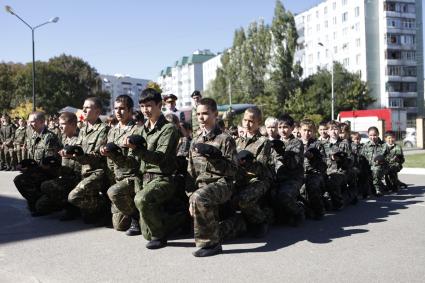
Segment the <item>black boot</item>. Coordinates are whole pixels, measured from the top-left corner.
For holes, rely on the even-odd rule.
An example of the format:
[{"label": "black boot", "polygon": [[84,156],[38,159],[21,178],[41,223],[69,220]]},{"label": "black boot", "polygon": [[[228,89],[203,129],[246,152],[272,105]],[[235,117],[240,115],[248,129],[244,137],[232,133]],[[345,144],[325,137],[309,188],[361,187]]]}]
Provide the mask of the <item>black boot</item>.
[{"label": "black boot", "polygon": [[216,255],[222,252],[222,248],[221,244],[217,244],[212,246],[200,248],[200,249],[192,253],[195,257],[206,257]]},{"label": "black boot", "polygon": [[132,218],[130,229],[126,230],[125,234],[128,236],[132,236],[141,235],[141,231],[138,219]]},{"label": "black boot", "polygon": [[165,247],[167,245],[167,241],[166,239],[156,238],[151,238],[153,239],[146,244],[146,248],[151,249],[157,249]]}]

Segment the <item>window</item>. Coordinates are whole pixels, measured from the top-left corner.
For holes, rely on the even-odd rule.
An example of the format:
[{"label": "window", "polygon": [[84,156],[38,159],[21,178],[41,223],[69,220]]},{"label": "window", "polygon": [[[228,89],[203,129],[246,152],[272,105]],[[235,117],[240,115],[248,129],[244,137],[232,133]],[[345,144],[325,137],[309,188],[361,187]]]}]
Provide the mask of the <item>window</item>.
[{"label": "window", "polygon": [[401,34],[400,39],[401,44],[406,45],[414,45],[415,43],[415,36],[413,35],[402,35]]},{"label": "window", "polygon": [[416,60],[416,52],[414,51],[404,51],[401,53],[401,57],[403,60],[414,61]]},{"label": "window", "polygon": [[341,1],[343,6],[347,5],[347,0],[343,0]]},{"label": "window", "polygon": [[324,14],[326,15],[328,11],[327,5],[325,8],[324,6]]},{"label": "window", "polygon": [[320,52],[321,51],[317,52],[317,61],[320,61]]},{"label": "window", "polygon": [[415,29],[415,26],[416,24],[414,19],[402,19],[401,24],[402,27],[408,29]]},{"label": "window", "polygon": [[356,57],[356,64],[359,65],[360,64],[361,54],[357,54]]},{"label": "window", "polygon": [[337,54],[338,48],[337,50],[337,46],[334,46],[334,52],[332,53]]},{"label": "window", "polygon": [[332,5],[334,11],[336,8],[336,2],[335,3],[334,1]]},{"label": "window", "polygon": [[349,65],[349,58],[344,58],[343,61],[343,65],[344,67],[348,67]]},{"label": "window", "polygon": [[336,40],[337,36],[337,32],[334,32],[333,35],[333,39]]},{"label": "window", "polygon": [[392,60],[397,60],[401,59],[401,52],[397,50],[387,50],[385,53],[385,59]]},{"label": "window", "polygon": [[405,107],[417,107],[417,99],[415,98],[404,98],[403,105]]},{"label": "window", "polygon": [[333,17],[333,24],[336,25],[337,23],[337,18],[335,17]]},{"label": "window", "polygon": [[307,14],[307,22],[310,22],[311,18],[311,17],[310,13],[308,16]]},{"label": "window", "polygon": [[349,43],[344,43],[342,46],[343,51],[348,51],[349,47]]},{"label": "window", "polygon": [[344,12],[342,15],[342,22],[346,22],[348,19],[348,12]]},{"label": "window", "polygon": [[356,23],[355,26],[355,31],[359,31],[360,29],[360,23]]},{"label": "window", "polygon": [[358,39],[357,37],[356,42],[356,47],[360,47],[361,42],[359,37]]},{"label": "window", "polygon": [[317,24],[316,27],[316,31],[320,31],[320,24]]},{"label": "window", "polygon": [[311,55],[308,55],[308,63],[310,63],[310,65],[313,61],[313,54],[309,54]]},{"label": "window", "polygon": [[402,107],[402,99],[400,98],[389,98],[389,107],[392,108],[397,108]]},{"label": "window", "polygon": [[342,33],[345,37],[348,36],[348,28],[346,27],[344,28],[343,29]]},{"label": "window", "polygon": [[355,17],[359,17],[360,13],[360,8],[359,7],[355,7],[354,13]]},{"label": "window", "polygon": [[316,18],[319,18],[319,11],[317,9],[316,14]]},{"label": "window", "polygon": [[402,70],[401,66],[387,66],[386,71],[386,75],[389,76],[401,76],[402,74]]},{"label": "window", "polygon": [[328,28],[328,23],[327,19],[324,23],[324,27],[327,28]]}]

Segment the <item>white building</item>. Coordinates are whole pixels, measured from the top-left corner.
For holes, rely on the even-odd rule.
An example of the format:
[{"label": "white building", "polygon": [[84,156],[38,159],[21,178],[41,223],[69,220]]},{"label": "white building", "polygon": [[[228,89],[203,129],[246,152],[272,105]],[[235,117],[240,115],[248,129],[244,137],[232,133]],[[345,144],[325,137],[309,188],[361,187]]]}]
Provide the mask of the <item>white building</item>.
[{"label": "white building", "polygon": [[210,82],[216,78],[216,70],[222,66],[221,60],[222,56],[222,52],[216,56],[204,62],[202,66],[203,68],[203,90],[204,90],[208,89]]},{"label": "white building", "polygon": [[150,80],[134,78],[130,77],[127,75],[116,74],[114,75],[100,75],[102,82],[102,90],[107,91],[111,94],[110,107],[110,113],[113,113],[114,102],[117,96],[124,94],[126,94],[132,97],[135,107],[133,108],[138,109],[138,102],[141,91],[146,88],[147,85]]},{"label": "white building", "polygon": [[319,68],[331,68],[332,60],[340,62],[351,72],[360,72],[363,81],[367,81],[371,94],[378,100],[370,107],[377,108],[387,107],[392,108],[403,108],[407,110],[409,120],[423,114],[424,103],[423,70],[423,51],[422,0],[398,0],[394,1],[376,0],[326,0],[312,8],[295,16],[296,25],[299,35],[299,48],[296,53],[296,60],[300,62],[304,70],[304,77],[314,74]]},{"label": "white building", "polygon": [[191,106],[191,98],[190,96],[195,89],[201,91],[204,89],[203,76],[203,63],[216,56],[208,50],[198,50],[189,56],[184,56],[175,62],[172,67],[167,67],[161,71],[160,75],[157,80],[157,82],[160,86],[163,92],[162,94],[173,94],[177,96],[176,107],[179,108],[186,106]]}]

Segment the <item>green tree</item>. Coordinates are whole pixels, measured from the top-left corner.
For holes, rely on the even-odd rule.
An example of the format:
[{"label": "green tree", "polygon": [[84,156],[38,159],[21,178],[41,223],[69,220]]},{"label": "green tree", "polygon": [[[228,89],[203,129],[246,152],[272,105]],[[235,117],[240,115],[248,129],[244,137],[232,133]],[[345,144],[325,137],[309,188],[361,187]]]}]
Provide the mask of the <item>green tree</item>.
[{"label": "green tree", "polygon": [[19,64],[6,63],[2,62],[0,64],[0,112],[7,111],[13,106],[12,102],[15,96],[15,90],[16,86],[14,80],[14,78],[19,71],[19,70],[23,68],[23,65]]}]

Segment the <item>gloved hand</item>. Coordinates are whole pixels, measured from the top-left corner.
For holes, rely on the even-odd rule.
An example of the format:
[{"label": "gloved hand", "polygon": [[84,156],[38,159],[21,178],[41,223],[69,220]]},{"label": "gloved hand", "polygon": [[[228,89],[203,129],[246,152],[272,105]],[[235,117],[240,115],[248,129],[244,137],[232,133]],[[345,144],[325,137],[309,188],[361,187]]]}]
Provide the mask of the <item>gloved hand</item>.
[{"label": "gloved hand", "polygon": [[238,162],[240,166],[244,167],[250,164],[254,161],[254,156],[250,151],[246,150],[241,150],[237,155]]},{"label": "gloved hand", "polygon": [[60,158],[58,158],[53,156],[49,156],[44,158],[41,160],[41,165],[44,167],[55,168],[59,168],[61,166],[61,162]]},{"label": "gloved hand", "polygon": [[319,159],[321,156],[321,155],[320,151],[316,148],[311,148],[307,149],[307,150],[304,155],[307,159],[311,160],[315,159]]},{"label": "gloved hand", "polygon": [[38,165],[36,161],[32,159],[23,159],[19,164],[20,169],[25,169],[34,168],[38,167]]},{"label": "gloved hand", "polygon": [[285,145],[283,141],[279,140],[273,140],[271,141],[272,147],[279,155],[284,155],[285,151]]},{"label": "gloved hand", "polygon": [[374,162],[379,165],[380,165],[384,163],[385,161],[385,157],[382,155],[377,155],[376,157],[375,155]]},{"label": "gloved hand", "polygon": [[211,145],[203,143],[199,143],[194,145],[194,150],[198,152],[200,154],[206,157],[218,158],[222,157],[222,152],[217,148]]},{"label": "gloved hand", "polygon": [[80,146],[74,145],[65,145],[64,148],[66,154],[69,155],[73,155],[80,156],[84,155],[84,151],[83,150]]},{"label": "gloved hand", "polygon": [[145,150],[147,149],[147,143],[143,136],[139,135],[132,135],[128,137],[128,142],[136,146],[140,149]]},{"label": "gloved hand", "polygon": [[112,153],[120,153],[122,152],[121,148],[117,145],[115,143],[111,142],[112,143],[107,143],[104,148],[105,148],[106,151]]}]

